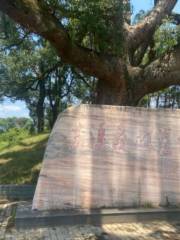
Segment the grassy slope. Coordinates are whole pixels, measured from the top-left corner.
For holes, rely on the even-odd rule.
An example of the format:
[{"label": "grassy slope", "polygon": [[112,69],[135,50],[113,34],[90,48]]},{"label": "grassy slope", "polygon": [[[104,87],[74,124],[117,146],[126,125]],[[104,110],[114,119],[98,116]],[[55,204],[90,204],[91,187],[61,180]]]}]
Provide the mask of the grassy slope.
[{"label": "grassy slope", "polygon": [[48,134],[41,134],[39,135],[33,136],[21,141],[19,144],[12,147],[7,147],[2,150],[0,150],[0,184],[21,184],[36,183],[40,168],[41,168],[41,164],[46,144],[48,138]]}]

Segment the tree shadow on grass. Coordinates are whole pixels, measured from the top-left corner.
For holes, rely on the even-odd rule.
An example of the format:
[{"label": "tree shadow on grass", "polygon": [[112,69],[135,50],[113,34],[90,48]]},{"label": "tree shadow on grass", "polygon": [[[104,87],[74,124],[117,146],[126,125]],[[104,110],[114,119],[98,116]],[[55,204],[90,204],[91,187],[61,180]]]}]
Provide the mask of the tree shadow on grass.
[{"label": "tree shadow on grass", "polygon": [[[27,146],[23,148],[23,147],[0,155],[0,159],[2,159],[2,161],[0,161],[0,184],[35,184],[37,181],[44,153],[45,148],[46,146],[47,138],[46,138],[36,143],[34,143]],[[24,146],[21,143],[20,146]]]}]

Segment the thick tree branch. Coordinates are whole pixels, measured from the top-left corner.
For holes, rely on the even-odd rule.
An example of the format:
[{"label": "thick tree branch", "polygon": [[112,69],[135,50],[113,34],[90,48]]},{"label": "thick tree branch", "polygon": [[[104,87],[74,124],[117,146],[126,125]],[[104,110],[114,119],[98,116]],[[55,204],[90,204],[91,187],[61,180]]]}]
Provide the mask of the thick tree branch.
[{"label": "thick tree branch", "polygon": [[[29,30],[38,34],[50,41],[50,42],[56,49],[59,55],[63,60],[63,61],[73,65],[80,69],[85,73],[89,74],[108,81],[113,78],[112,77],[114,70],[111,63],[106,59],[104,57],[93,51],[76,45],[72,42],[62,24],[52,14],[50,9],[48,13],[48,8],[42,0],[0,0],[0,9],[5,13],[11,18],[18,23]],[[119,67],[124,67],[124,64],[119,63]]]},{"label": "thick tree branch", "polygon": [[131,62],[131,65],[135,66],[139,66],[141,63],[146,52],[148,48],[149,44],[145,42],[145,43],[141,45],[137,51],[136,50],[135,54],[133,54]]},{"label": "thick tree branch", "polygon": [[144,20],[137,24],[133,26],[129,26],[127,40],[128,38],[128,46],[131,51],[133,51],[139,47],[144,41],[148,41],[152,36],[154,33],[156,29],[161,23],[163,19],[166,15],[170,15],[172,10],[176,4],[178,0],[158,0],[157,4]]},{"label": "thick tree branch", "polygon": [[166,88],[173,85],[180,85],[180,48],[176,49],[174,49],[174,51],[166,55],[162,58],[155,61],[145,68],[142,77],[143,80],[144,78],[143,84],[145,88],[146,93],[152,93]]},{"label": "thick tree branch", "polygon": [[174,24],[179,25],[180,25],[180,14],[176,13],[172,13],[171,16]]}]

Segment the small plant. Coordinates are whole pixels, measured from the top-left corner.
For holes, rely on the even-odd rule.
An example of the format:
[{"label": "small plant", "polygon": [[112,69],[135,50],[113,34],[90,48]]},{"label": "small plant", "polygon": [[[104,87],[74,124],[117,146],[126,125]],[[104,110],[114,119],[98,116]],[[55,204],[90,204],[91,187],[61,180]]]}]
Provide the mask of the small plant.
[{"label": "small plant", "polygon": [[144,202],[142,206],[144,208],[154,208],[153,204],[150,202]]},{"label": "small plant", "polygon": [[25,129],[21,128],[23,129],[16,128],[13,128],[9,129],[9,130],[5,132],[0,135],[0,143],[4,143],[3,144],[6,145],[5,143],[8,143],[8,146],[12,146],[19,143],[22,140],[28,137],[29,135],[29,131]]}]

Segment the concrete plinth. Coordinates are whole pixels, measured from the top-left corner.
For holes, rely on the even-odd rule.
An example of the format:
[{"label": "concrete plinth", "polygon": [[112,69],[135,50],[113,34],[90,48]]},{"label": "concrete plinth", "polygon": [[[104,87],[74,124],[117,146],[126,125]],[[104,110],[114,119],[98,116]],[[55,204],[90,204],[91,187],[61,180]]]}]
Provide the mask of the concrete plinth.
[{"label": "concrete plinth", "polygon": [[159,220],[174,221],[180,221],[180,209],[167,209],[163,208],[153,209],[122,209],[124,210],[116,209],[100,209],[86,210],[88,209],[70,210],[36,211],[32,211],[32,205],[26,203],[20,205],[17,209],[15,221],[16,228],[21,229],[28,228],[51,227],[59,226],[64,225],[73,225],[86,224],[97,225],[97,226],[105,224],[133,222],[139,222]]}]

